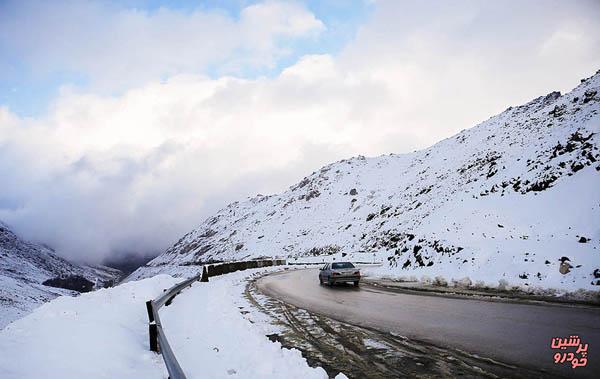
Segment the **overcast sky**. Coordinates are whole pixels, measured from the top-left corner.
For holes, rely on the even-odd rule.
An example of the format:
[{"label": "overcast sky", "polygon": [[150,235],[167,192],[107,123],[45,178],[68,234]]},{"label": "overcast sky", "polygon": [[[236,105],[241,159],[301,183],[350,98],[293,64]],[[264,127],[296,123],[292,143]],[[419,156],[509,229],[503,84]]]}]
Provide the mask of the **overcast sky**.
[{"label": "overcast sky", "polygon": [[554,90],[567,91],[600,68],[600,1],[331,1],[327,2],[249,1],[167,2],[134,0],[121,3],[109,1],[0,1],[0,218],[27,239],[47,243],[68,259],[95,262],[127,252],[159,253],[227,203],[254,195],[280,192],[326,163],[352,156],[408,152],[428,146],[508,108]]}]

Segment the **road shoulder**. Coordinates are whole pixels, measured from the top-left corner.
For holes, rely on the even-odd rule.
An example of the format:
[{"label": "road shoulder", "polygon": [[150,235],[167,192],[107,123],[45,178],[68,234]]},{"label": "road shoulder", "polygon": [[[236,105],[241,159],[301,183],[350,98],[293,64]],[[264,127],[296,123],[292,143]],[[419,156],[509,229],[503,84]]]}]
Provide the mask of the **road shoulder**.
[{"label": "road shoulder", "polygon": [[565,297],[549,296],[530,294],[521,291],[513,290],[501,291],[493,288],[479,289],[475,289],[456,287],[447,287],[431,285],[424,285],[418,282],[409,282],[386,279],[365,277],[361,282],[361,285],[370,287],[379,290],[397,293],[410,294],[422,296],[436,296],[449,298],[468,299],[483,301],[528,304],[536,305],[569,307],[600,308],[600,292],[597,299],[584,300]]}]

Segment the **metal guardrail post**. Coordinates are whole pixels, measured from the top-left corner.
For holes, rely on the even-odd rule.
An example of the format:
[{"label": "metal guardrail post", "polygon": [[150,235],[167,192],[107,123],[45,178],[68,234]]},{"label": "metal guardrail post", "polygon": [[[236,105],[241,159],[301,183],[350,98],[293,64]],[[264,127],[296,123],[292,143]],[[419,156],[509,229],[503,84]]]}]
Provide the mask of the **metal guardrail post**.
[{"label": "metal guardrail post", "polygon": [[146,302],[146,306],[149,320],[150,324],[151,323],[155,321],[154,318],[152,302],[152,300],[150,300]]},{"label": "metal guardrail post", "polygon": [[158,330],[157,325],[154,321],[149,324],[149,339],[150,351],[154,352],[159,353],[158,334]]}]

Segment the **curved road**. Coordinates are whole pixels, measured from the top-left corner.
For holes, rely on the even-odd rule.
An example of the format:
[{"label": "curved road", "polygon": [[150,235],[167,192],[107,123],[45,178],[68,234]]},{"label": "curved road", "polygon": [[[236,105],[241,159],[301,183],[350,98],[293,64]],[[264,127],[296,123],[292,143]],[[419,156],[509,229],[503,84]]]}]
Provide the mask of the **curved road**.
[{"label": "curved road", "polygon": [[[600,308],[588,307],[571,307],[555,305],[510,303],[391,292],[384,289],[363,284],[358,289],[351,286],[320,286],[317,279],[318,269],[290,270],[265,276],[256,283],[263,293],[298,307],[349,323],[372,328],[384,332],[391,332],[438,345],[458,349],[516,366],[543,370],[556,375],[574,377],[595,377],[600,370]],[[584,343],[588,343],[588,366],[573,369],[568,365],[553,364],[554,350],[550,349],[551,338],[556,337],[566,337],[577,334]]]}]

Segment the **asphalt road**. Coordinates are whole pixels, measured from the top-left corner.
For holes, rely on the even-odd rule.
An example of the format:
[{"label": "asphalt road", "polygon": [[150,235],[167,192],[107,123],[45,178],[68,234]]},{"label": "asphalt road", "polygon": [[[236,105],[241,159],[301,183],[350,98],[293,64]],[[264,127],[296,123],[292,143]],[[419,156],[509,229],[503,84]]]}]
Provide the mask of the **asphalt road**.
[{"label": "asphalt road", "polygon": [[[372,286],[362,285],[358,288],[351,286],[319,286],[317,269],[305,270],[291,270],[266,276],[258,281],[257,286],[263,293],[298,307],[342,321],[386,332],[391,332],[446,347],[457,349],[519,367],[545,370],[549,374],[571,377],[597,377],[600,367],[600,308],[588,307],[569,307],[556,305],[495,302],[472,299],[462,299],[392,292]],[[554,364],[553,356],[556,351],[549,348],[553,337],[567,337],[577,334],[583,342],[588,344],[588,366],[573,369],[568,365]]]}]

